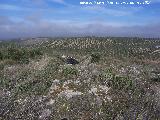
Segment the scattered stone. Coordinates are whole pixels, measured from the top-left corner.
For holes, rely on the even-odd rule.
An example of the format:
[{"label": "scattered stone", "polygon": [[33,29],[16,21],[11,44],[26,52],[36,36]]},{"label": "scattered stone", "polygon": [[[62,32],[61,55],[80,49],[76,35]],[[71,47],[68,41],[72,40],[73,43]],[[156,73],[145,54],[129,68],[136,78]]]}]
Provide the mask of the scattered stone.
[{"label": "scattered stone", "polygon": [[51,99],[50,100],[47,104],[48,105],[53,105],[55,102],[55,100]]},{"label": "scattered stone", "polygon": [[60,80],[55,79],[52,83],[51,87],[50,88],[50,92],[48,92],[52,94],[56,89],[58,89],[60,82]]},{"label": "scattered stone", "polygon": [[64,55],[62,55],[62,58],[66,58],[66,56]]},{"label": "scattered stone", "polygon": [[64,90],[66,91],[62,91],[59,95],[59,97],[65,96],[63,97],[66,97],[68,99],[72,98],[74,96],[82,95],[82,92],[75,91],[71,90]]},{"label": "scattered stone", "polygon": [[98,91],[96,87],[92,87],[91,90],[89,90],[90,95],[91,93],[96,94],[97,94],[97,90]]},{"label": "scattered stone", "polygon": [[106,93],[111,89],[107,87],[108,86],[100,85],[99,88]]},{"label": "scattered stone", "polygon": [[44,109],[39,117],[40,119],[44,120],[45,118],[50,116],[51,112],[49,109]]}]

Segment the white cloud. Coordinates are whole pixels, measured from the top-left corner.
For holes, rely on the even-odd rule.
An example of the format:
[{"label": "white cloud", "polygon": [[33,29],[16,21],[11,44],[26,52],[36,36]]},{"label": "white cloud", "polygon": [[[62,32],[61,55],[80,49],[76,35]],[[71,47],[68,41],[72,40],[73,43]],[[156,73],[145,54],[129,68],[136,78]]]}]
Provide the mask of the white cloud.
[{"label": "white cloud", "polygon": [[61,4],[66,4],[64,0],[50,0],[50,1]]},{"label": "white cloud", "polygon": [[0,9],[5,10],[21,10],[21,7],[16,6],[7,4],[0,4]]},{"label": "white cloud", "polygon": [[4,20],[0,22],[0,38],[8,38],[27,37],[39,37],[37,36],[46,37],[63,36],[67,36],[86,35],[105,36],[137,36],[135,35],[150,37],[160,37],[159,33],[160,29],[160,25],[159,23],[152,25],[148,24],[148,25],[139,26],[141,25],[135,26],[129,26],[125,25],[121,26],[117,24],[119,23],[109,22],[92,22],[88,23],[69,21],[64,21],[66,20],[60,21],[53,21],[43,20],[35,22],[34,22],[31,24],[25,21],[19,22],[14,22],[6,18],[8,21],[9,22],[4,24],[5,18],[2,19]]},{"label": "white cloud", "polygon": [[113,9],[105,7],[99,6],[85,6],[87,7],[82,7],[83,10],[87,10],[87,12],[92,12],[104,14],[114,16],[126,16],[131,15],[143,9],[143,7],[126,7]]}]

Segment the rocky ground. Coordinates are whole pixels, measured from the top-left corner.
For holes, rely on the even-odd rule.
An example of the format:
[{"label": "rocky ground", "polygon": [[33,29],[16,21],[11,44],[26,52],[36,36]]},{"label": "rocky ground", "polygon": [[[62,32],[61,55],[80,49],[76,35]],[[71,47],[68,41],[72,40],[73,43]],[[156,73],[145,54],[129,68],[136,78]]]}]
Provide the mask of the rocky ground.
[{"label": "rocky ground", "polygon": [[[80,55],[82,54],[71,54],[61,53],[51,56],[45,53],[40,58],[31,60],[28,64],[6,64],[0,71],[1,86],[0,93],[0,120],[15,120],[19,119],[26,120],[159,120],[160,118],[160,65],[158,60],[149,61],[145,59],[139,61],[138,59],[134,60],[129,58],[121,59],[114,57],[103,56],[98,57],[92,54]],[[73,56],[73,58],[80,62],[74,65],[66,63],[66,58],[63,56]],[[4,60],[0,62],[3,64]]]}]

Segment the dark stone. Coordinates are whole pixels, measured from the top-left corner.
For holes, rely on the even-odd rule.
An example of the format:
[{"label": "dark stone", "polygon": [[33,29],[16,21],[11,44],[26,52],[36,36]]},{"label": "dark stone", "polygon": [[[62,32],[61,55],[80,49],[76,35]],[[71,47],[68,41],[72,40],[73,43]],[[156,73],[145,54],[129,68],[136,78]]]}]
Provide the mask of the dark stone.
[{"label": "dark stone", "polygon": [[63,118],[60,120],[69,120],[67,118]]},{"label": "dark stone", "polygon": [[156,82],[160,82],[160,72],[154,71],[152,71],[151,74],[151,80]]},{"label": "dark stone", "polygon": [[75,65],[79,63],[77,60],[71,57],[69,57],[66,59],[66,63],[69,64]]}]

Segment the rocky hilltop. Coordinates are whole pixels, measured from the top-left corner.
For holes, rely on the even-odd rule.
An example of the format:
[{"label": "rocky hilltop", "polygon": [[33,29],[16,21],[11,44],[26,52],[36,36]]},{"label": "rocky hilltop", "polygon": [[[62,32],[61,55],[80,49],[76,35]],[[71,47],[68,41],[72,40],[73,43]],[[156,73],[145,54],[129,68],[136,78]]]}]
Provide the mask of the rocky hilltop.
[{"label": "rocky hilltop", "polygon": [[160,120],[160,56],[159,50],[160,40],[151,40],[143,38],[127,38],[83,37],[78,38],[38,38],[24,40],[20,42],[0,42],[0,49],[0,119],[5,120],[15,120],[19,119],[24,120],[133,120],[137,119],[144,120]]}]

